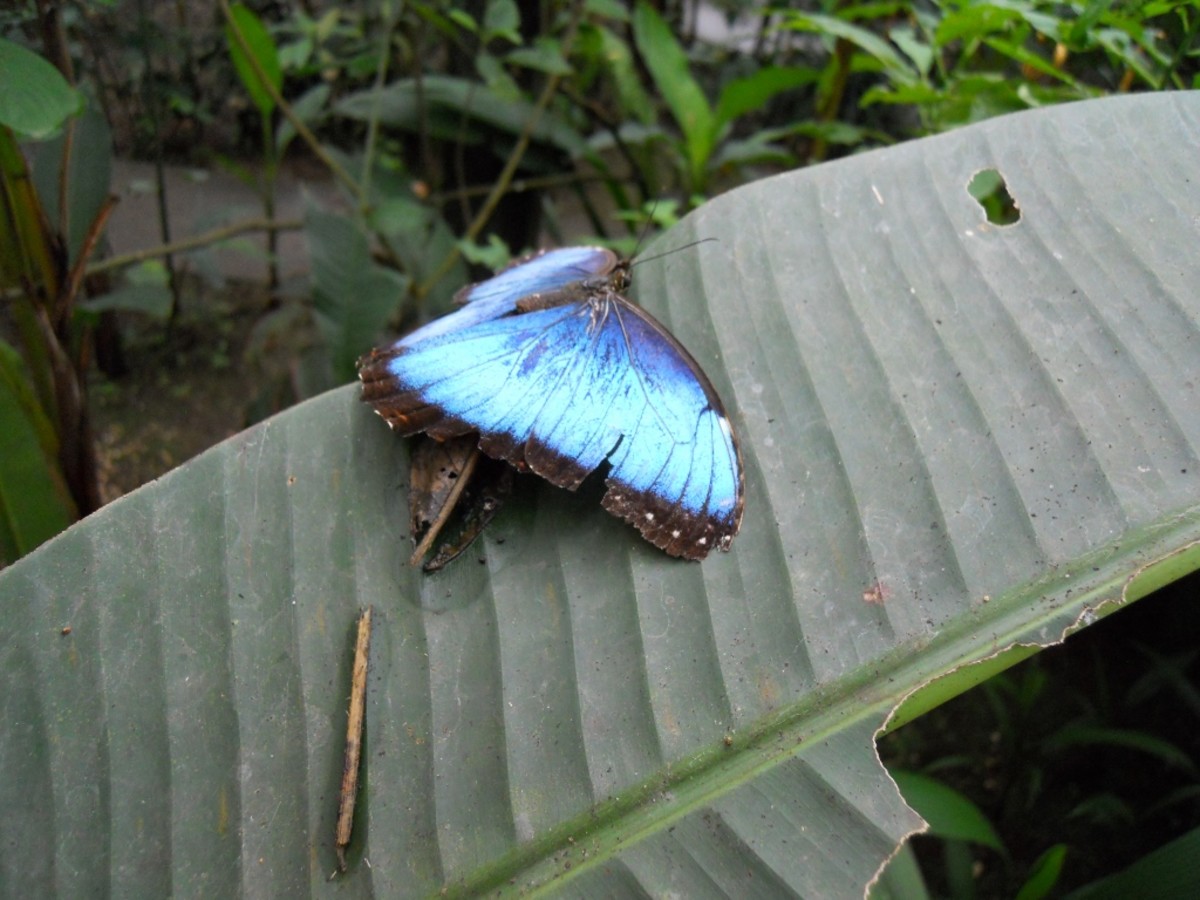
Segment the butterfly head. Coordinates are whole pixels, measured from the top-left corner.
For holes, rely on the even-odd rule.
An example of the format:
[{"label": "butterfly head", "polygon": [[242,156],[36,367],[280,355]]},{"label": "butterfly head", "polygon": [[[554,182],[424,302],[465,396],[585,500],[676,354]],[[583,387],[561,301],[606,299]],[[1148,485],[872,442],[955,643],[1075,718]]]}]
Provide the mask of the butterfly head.
[{"label": "butterfly head", "polygon": [[632,282],[630,270],[631,264],[629,260],[621,260],[616,263],[611,271],[584,279],[581,284],[586,294],[592,296],[614,293],[622,294],[626,291]]}]

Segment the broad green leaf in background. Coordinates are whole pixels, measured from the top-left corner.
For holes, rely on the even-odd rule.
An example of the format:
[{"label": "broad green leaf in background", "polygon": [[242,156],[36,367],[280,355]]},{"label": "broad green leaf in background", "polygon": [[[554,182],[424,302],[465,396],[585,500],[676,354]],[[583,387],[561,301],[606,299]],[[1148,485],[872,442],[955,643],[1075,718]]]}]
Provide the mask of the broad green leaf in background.
[{"label": "broad green leaf in background", "polygon": [[[731,551],[696,565],[667,558],[598,506],[597,497],[525,482],[469,554],[432,578],[408,567],[406,447],[344,387],[270,419],[90,517],[0,574],[0,676],[7,685],[0,736],[0,867],[13,895],[318,894],[417,896],[562,889],[564,896],[745,894],[858,897],[902,837],[919,827],[875,757],[871,739],[900,700],[938,675],[943,692],[974,677],[962,666],[1014,644],[1047,644],[1200,563],[1200,283],[1197,95],[1179,93],[1105,100],[1030,112],[752,184],[720,196],[688,216],[647,255],[705,237],[717,240],[637,267],[637,297],[669,326],[711,375],[741,435],[747,482],[746,522]],[[348,874],[328,883],[355,615],[366,604],[375,607],[363,788]],[[1022,214],[1016,225],[990,226],[966,186],[985,167],[1000,171]]]},{"label": "broad green leaf in background", "polygon": [[[400,79],[380,89],[369,89],[350,94],[334,104],[334,113],[361,121],[377,118],[382,124],[415,132],[425,131],[432,136],[475,143],[487,140],[487,131],[465,131],[466,126],[481,123],[511,135],[521,135],[534,111],[534,104],[526,100],[503,97],[477,81],[445,76],[422,77],[419,85],[412,79]],[[532,132],[532,139],[552,145],[574,156],[582,155],[586,148],[582,137],[566,123],[548,111],[540,117]]]},{"label": "broad green leaf in background", "polygon": [[506,40],[514,44],[521,44],[521,37],[519,33],[520,21],[520,12],[515,0],[488,0],[485,10],[482,25],[482,36],[485,41],[496,39]]},{"label": "broad green leaf in background", "polygon": [[121,282],[107,293],[83,300],[79,305],[80,310],[92,313],[114,310],[140,313],[164,320],[171,314],[172,302],[169,282],[171,278],[165,266],[160,260],[150,260],[128,268],[122,274]]},{"label": "broad green leaf in background", "polygon": [[35,139],[42,139],[53,133],[70,117],[77,114],[83,108],[83,96],[68,84],[60,72],[48,61],[22,46],[0,38],[0,118],[0,127],[10,128],[19,135]]},{"label": "broad green leaf in background", "polygon": [[[299,119],[307,124],[312,122],[325,113],[325,108],[331,93],[331,87],[326,83],[319,83],[309,89],[292,103],[292,110]],[[276,153],[281,157],[285,154],[288,147],[297,134],[291,119],[285,117],[279,124],[276,134]]]},{"label": "broad green leaf in background", "polygon": [[348,216],[326,212],[311,205],[306,213],[305,230],[312,262],[313,301],[318,325],[330,350],[335,375],[341,382],[355,378],[357,358],[371,348],[371,344],[382,331],[388,318],[402,303],[408,288],[408,277],[373,260],[366,231]]},{"label": "broad green leaf in background", "polygon": [[[88,105],[70,128],[70,143],[65,138],[65,133],[28,148],[32,166],[33,179],[52,228],[66,237],[70,264],[76,263],[83,244],[110,195],[112,160],[111,130],[103,114],[92,105]],[[63,184],[67,186],[66,222],[59,221],[62,208],[58,195]],[[67,172],[62,171],[62,154],[69,146],[70,156]]]}]

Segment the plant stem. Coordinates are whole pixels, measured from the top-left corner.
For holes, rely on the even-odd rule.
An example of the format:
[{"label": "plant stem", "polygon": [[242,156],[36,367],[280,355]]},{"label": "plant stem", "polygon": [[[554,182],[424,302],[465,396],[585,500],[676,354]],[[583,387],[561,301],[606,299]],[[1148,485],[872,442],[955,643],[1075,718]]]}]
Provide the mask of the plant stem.
[{"label": "plant stem", "polygon": [[[518,167],[530,143],[533,131],[557,91],[561,76],[551,73],[505,165],[479,211],[464,233],[463,239],[469,241],[476,238],[492,215],[499,201],[508,190]],[[438,280],[450,271],[461,255],[461,251],[457,243],[447,254],[431,274],[415,290],[417,297],[423,297]],[[583,3],[577,3],[574,8],[561,45],[564,58],[569,55],[583,10]]]},{"label": "plant stem", "polygon": [[[275,142],[274,132],[270,114],[265,114],[261,116],[262,122],[262,136],[264,151],[263,193],[262,195],[264,216],[269,221],[274,219],[276,210],[276,189],[280,162]],[[273,296],[279,284],[278,239],[278,232],[272,229],[267,231],[268,277],[268,289]]]},{"label": "plant stem", "polygon": [[221,11],[230,31],[238,45],[243,52],[261,87],[268,94],[295,129],[297,134],[337,179],[343,183],[352,193],[358,202],[363,202],[364,195],[362,187],[354,177],[349,173],[326,151],[317,138],[275,87],[265,73],[234,20],[227,0],[219,0]]},{"label": "plant stem", "polygon": [[[153,132],[152,142],[154,150],[155,192],[160,233],[164,244],[171,244],[171,233],[166,194],[166,187],[163,151],[160,93],[153,80],[153,61],[150,51],[152,41],[150,17],[145,0],[138,0],[137,6],[139,21],[141,49],[144,69],[143,82],[144,99]],[[167,326],[169,332],[179,314],[180,298],[177,275],[172,257],[167,254],[165,261],[172,301]]]},{"label": "plant stem", "polygon": [[378,141],[379,125],[379,112],[381,105],[381,92],[386,79],[389,65],[391,40],[395,24],[395,17],[391,16],[381,38],[378,64],[373,87],[374,101],[367,129],[361,178],[362,194],[360,198],[360,211],[364,211],[369,201],[371,178]]}]

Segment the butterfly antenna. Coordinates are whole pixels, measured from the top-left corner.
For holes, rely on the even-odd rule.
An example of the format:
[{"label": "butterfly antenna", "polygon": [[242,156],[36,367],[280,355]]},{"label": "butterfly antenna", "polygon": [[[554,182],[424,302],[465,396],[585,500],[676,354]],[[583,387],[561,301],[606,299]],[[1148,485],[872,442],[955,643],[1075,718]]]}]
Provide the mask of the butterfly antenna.
[{"label": "butterfly antenna", "polygon": [[639,265],[643,263],[659,259],[690,248],[706,242],[718,242],[719,239],[712,237],[699,239],[678,247],[663,252],[650,257],[635,260],[631,265]]},{"label": "butterfly antenna", "polygon": [[646,220],[635,244],[634,251],[631,255],[630,259],[636,258],[638,250],[646,239],[650,229],[654,222],[654,215],[657,209],[659,198],[654,199],[650,212]]}]

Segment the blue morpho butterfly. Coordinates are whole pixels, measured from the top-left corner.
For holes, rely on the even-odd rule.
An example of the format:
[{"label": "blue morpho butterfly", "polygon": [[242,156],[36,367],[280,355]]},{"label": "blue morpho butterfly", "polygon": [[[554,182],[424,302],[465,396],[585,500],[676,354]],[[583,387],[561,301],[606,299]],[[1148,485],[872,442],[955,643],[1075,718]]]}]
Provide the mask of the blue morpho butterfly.
[{"label": "blue morpho butterfly", "polygon": [[392,427],[407,436],[423,432],[441,441],[477,432],[482,452],[573,491],[601,464],[608,463],[604,509],[636,526],[645,538],[671,555],[702,560],[713,548],[728,549],[741,524],[744,482],[737,440],[716,391],[691,355],[661,324],[621,295],[630,282],[629,264],[604,247],[576,247],[545,251],[525,257],[490,279],[464,288],[455,298],[463,307],[360,359],[361,394]]}]

